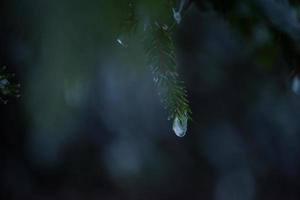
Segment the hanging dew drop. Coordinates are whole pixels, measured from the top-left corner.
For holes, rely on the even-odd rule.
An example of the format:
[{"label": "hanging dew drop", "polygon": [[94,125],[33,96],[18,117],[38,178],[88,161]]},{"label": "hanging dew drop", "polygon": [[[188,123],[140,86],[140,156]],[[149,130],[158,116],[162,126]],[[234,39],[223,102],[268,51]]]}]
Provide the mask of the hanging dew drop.
[{"label": "hanging dew drop", "polygon": [[186,133],[187,129],[187,121],[188,121],[186,116],[180,116],[182,117],[176,116],[173,123],[173,130],[178,137],[184,137]]},{"label": "hanging dew drop", "polygon": [[300,79],[299,75],[296,75],[292,80],[292,87],[291,85],[292,89],[292,90],[295,94],[300,95]]}]

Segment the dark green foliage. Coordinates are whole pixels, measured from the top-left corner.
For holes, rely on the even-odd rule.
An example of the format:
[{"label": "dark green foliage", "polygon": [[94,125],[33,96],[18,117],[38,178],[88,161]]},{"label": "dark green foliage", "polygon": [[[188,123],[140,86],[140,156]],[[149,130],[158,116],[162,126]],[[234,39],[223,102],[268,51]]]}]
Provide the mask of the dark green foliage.
[{"label": "dark green foliage", "polygon": [[[146,2],[141,2],[142,7],[146,7],[149,8],[149,16],[142,15],[140,16],[137,15],[137,6],[131,2],[129,2],[127,7],[128,13],[123,21],[121,35],[118,41],[122,46],[127,47],[127,44],[123,44],[123,40],[131,40],[127,38],[135,36],[137,38],[141,35],[141,41],[143,44],[145,50],[145,54],[147,58],[147,66],[149,66],[153,74],[153,79],[157,87],[158,92],[165,107],[169,112],[169,118],[173,120],[176,116],[180,118],[186,117],[190,118],[191,111],[189,107],[186,90],[185,90],[183,82],[178,79],[177,66],[177,62],[175,53],[175,49],[172,37],[172,28],[175,24],[173,20],[170,20],[171,13],[165,17],[165,10],[171,11],[172,6],[175,2],[169,1],[157,3],[157,10],[162,11],[162,13],[158,12],[151,12],[151,10],[155,10],[156,5],[152,3]],[[162,21],[171,21],[172,27],[162,23]],[[147,19],[146,23],[145,21],[139,19]]]},{"label": "dark green foliage", "polygon": [[158,88],[161,97],[163,102],[169,111],[170,113],[170,118],[173,119],[177,116],[181,117],[185,116],[189,117],[191,113],[188,102],[186,91],[183,82],[178,79],[177,67],[177,63],[175,53],[175,49],[171,35],[169,27],[166,25],[162,25],[156,22],[150,27],[150,32],[149,36],[145,38],[145,49],[148,59],[148,64],[151,68],[153,74],[154,80]]}]

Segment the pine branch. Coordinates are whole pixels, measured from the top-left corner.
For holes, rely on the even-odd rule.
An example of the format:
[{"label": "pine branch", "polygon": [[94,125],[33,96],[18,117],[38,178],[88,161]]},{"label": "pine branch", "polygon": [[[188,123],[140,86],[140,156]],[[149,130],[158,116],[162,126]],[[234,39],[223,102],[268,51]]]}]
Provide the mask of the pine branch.
[{"label": "pine branch", "polygon": [[[173,130],[177,136],[182,137],[185,135],[187,128],[187,121],[190,119],[191,111],[187,97],[187,93],[184,87],[183,82],[179,80],[177,70],[177,63],[175,53],[175,47],[172,39],[171,32],[175,22],[173,24],[170,29],[167,25],[163,25],[157,22],[151,24],[151,18],[143,27],[142,33],[143,35],[143,43],[147,59],[147,63],[150,67],[153,74],[153,79],[158,89],[161,100],[165,107],[169,111],[169,115],[168,119],[173,119]],[[124,47],[127,48],[125,40],[134,33],[138,36],[137,32],[142,30],[138,30],[138,19],[135,13],[136,11],[133,4],[129,3],[130,10],[127,19],[125,20],[122,34],[126,34],[118,37],[117,42]],[[168,4],[172,4],[171,0]]]},{"label": "pine branch", "polygon": [[168,26],[159,24],[158,22],[154,22],[156,23],[150,27],[150,33],[148,37],[146,37],[144,43],[145,47],[145,51],[148,58],[148,64],[151,68],[153,74],[154,80],[159,91],[159,94],[165,106],[169,111],[169,119],[173,120],[177,117],[181,119],[186,118],[190,118],[191,111],[189,105],[187,97],[187,93],[184,87],[183,82],[178,79],[177,66],[176,58],[175,53],[175,49],[171,35]]}]

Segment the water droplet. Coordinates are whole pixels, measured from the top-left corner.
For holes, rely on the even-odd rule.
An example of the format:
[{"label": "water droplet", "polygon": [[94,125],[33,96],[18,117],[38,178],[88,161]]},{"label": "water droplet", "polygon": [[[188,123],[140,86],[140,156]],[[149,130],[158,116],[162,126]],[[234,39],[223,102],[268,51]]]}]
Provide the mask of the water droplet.
[{"label": "water droplet", "polygon": [[154,77],[153,80],[156,84],[158,81],[158,77]]},{"label": "water droplet", "polygon": [[172,9],[173,13],[173,16],[177,24],[180,24],[181,20],[182,20],[181,13],[180,11],[176,11],[173,7]]},{"label": "water droplet", "polygon": [[300,79],[299,75],[298,75],[294,76],[294,77],[292,81],[292,87],[291,85],[292,89],[292,90],[295,94],[300,95]]},{"label": "water droplet", "polygon": [[127,48],[127,46],[123,41],[122,39],[118,38],[116,39],[118,40],[116,40],[118,44],[125,48]]},{"label": "water droplet", "polygon": [[187,121],[188,121],[186,116],[176,116],[173,123],[173,130],[178,137],[184,137],[186,133],[187,129]]}]

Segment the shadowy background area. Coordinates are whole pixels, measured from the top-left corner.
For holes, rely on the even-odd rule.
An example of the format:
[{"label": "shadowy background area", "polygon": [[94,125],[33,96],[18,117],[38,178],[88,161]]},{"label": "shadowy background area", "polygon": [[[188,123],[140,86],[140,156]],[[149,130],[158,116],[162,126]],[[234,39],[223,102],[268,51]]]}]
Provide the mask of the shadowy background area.
[{"label": "shadowy background area", "polygon": [[[122,6],[120,1],[95,1],[64,0],[56,1],[11,0],[0,3],[0,64],[8,67],[7,72],[16,74],[15,81],[21,84],[21,99],[10,98],[7,105],[0,104],[1,178],[1,199],[13,200],[22,199],[42,200],[55,199],[59,200],[66,199],[78,200],[99,199],[111,200],[116,199],[203,199],[226,200],[295,200],[300,198],[299,164],[300,160],[300,97],[290,92],[289,67],[280,51],[273,56],[271,63],[263,57],[257,62],[257,55],[253,50],[253,44],[268,43],[270,36],[263,22],[254,29],[254,40],[250,42],[240,37],[221,16],[214,12],[199,12],[193,5],[174,35],[178,51],[179,73],[186,85],[193,114],[193,121],[189,122],[187,135],[183,138],[176,137],[171,128],[173,122],[167,121],[167,114],[160,102],[149,68],[145,65],[140,40],[133,41],[129,49],[122,48],[116,41]],[[276,48],[275,42],[270,50]]]}]

